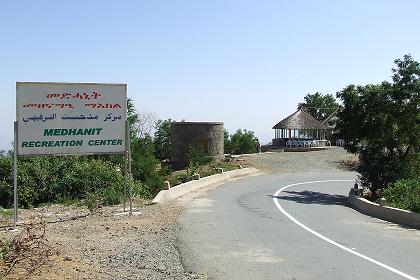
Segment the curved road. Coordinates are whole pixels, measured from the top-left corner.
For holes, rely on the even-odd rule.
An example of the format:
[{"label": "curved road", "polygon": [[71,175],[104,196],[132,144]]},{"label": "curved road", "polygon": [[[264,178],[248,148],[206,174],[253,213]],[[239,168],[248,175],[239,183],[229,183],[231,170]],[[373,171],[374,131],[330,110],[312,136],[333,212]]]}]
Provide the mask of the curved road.
[{"label": "curved road", "polygon": [[[346,197],[357,174],[349,172],[312,173],[311,172],[252,177],[231,182],[197,197],[191,201],[179,219],[180,231],[178,239],[181,255],[188,270],[206,274],[213,279],[391,279],[420,279],[420,231],[406,228],[366,216],[346,206]],[[314,183],[304,182],[323,181]]]}]

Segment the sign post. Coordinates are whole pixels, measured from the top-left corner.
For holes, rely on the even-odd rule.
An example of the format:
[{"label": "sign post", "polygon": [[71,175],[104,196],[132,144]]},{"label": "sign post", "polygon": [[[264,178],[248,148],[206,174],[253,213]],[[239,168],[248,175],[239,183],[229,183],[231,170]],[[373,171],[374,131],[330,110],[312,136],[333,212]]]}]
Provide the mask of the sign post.
[{"label": "sign post", "polygon": [[[58,155],[82,155],[105,154],[124,154],[126,160],[125,177],[127,177],[127,138],[126,130],[127,84],[73,83],[52,83],[30,82],[16,82],[16,112],[14,154],[14,227],[16,227],[17,219],[17,156]],[[126,183],[124,189],[124,197],[126,194]],[[128,167],[131,177],[130,162]]]},{"label": "sign post", "polygon": [[126,136],[127,144],[126,142],[127,150],[127,155],[128,161],[127,159],[128,164],[129,186],[129,212],[131,216],[132,214],[132,175],[131,164],[132,166],[131,159],[131,141],[130,137],[129,124],[127,120],[126,125]]},{"label": "sign post", "polygon": [[18,221],[18,206],[17,208],[18,202],[17,183],[17,158],[18,150],[17,152],[18,147],[17,143],[18,143],[17,139],[18,139],[17,133],[18,129],[18,123],[16,120],[14,123],[14,163],[13,168],[14,188],[14,213],[13,230],[16,230],[16,226]]},{"label": "sign post", "polygon": [[[124,213],[126,210],[126,206],[127,188],[127,184],[129,184],[129,190],[131,186],[131,152],[130,141],[131,143],[129,128],[129,126],[128,119],[125,124],[125,129],[126,137],[125,135],[126,143],[126,148],[127,148],[124,155],[125,162],[124,183],[124,198],[123,207]],[[131,191],[130,194],[129,199],[130,215],[132,214],[131,209],[132,209],[131,202]]]},{"label": "sign post", "polygon": [[128,152],[127,150],[124,154],[125,169],[124,170],[124,183],[123,194],[124,192],[123,199],[123,209],[124,213],[126,210],[126,206],[127,186],[128,180],[127,182],[128,170]]}]

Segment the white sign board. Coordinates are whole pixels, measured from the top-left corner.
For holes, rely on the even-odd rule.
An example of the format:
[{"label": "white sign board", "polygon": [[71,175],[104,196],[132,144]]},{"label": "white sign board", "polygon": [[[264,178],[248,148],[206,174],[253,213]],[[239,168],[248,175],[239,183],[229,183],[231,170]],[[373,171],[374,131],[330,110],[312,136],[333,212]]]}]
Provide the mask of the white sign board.
[{"label": "white sign board", "polygon": [[84,154],[125,153],[125,131],[127,86],[123,84],[60,83],[45,83],[17,82],[16,87],[16,96],[18,131],[17,151],[19,155],[51,155]]}]

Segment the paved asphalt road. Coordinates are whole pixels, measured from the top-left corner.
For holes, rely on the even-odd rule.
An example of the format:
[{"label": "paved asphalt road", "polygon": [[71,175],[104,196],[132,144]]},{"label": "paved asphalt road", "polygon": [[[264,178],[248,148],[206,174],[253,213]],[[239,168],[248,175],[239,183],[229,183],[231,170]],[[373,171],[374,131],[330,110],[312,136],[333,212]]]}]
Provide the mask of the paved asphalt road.
[{"label": "paved asphalt road", "polygon": [[[208,274],[212,279],[390,279],[420,279],[420,230],[408,229],[363,215],[345,205],[347,193],[353,182],[323,182],[290,186],[273,198],[274,194],[281,188],[291,184],[313,181],[334,180],[355,180],[356,174],[348,172],[335,173],[298,173],[251,177],[231,182],[210,191],[192,200],[180,218],[179,246],[184,263],[189,270]],[[289,217],[276,206],[275,201],[291,216]],[[372,258],[369,262],[356,254]],[[328,238],[327,242],[322,237]]]}]

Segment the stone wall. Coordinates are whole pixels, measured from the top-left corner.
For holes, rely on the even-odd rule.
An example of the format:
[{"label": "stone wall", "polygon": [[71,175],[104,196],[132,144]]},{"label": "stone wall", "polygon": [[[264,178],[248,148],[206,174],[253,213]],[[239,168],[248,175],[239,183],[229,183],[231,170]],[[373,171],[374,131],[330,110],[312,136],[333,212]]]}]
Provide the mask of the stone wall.
[{"label": "stone wall", "polygon": [[176,169],[181,169],[186,167],[188,161],[187,156],[189,145],[192,145],[203,150],[203,152],[218,159],[222,159],[224,155],[224,132],[223,123],[215,122],[173,122],[171,126],[171,137],[172,145],[171,164]]},{"label": "stone wall", "polygon": [[374,217],[391,222],[401,224],[419,229],[420,229],[420,213],[417,213],[405,210],[380,205],[360,197],[356,194],[356,190],[351,189],[348,197],[348,203],[361,212]]}]

